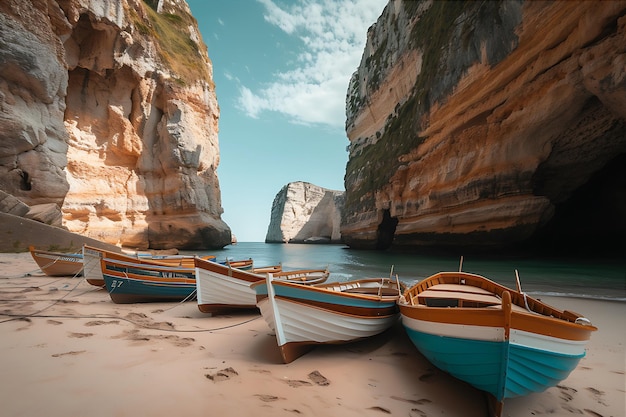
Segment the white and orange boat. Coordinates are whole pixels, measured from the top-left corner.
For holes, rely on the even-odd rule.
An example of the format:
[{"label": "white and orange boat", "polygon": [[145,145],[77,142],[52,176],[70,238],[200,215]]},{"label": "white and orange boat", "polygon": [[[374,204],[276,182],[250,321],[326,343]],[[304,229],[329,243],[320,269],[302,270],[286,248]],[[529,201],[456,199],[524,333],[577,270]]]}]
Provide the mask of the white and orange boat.
[{"label": "white and orange boat", "polygon": [[195,268],[197,284],[197,298],[199,311],[215,314],[235,309],[256,309],[256,295],[255,290],[251,289],[250,285],[256,282],[265,281],[267,275],[272,274],[276,279],[303,284],[312,284],[325,282],[329,275],[328,269],[307,269],[287,271],[283,271],[281,265],[243,270],[231,266],[205,260],[195,257]]},{"label": "white and orange boat", "polygon": [[[105,287],[105,283],[101,266],[101,260],[106,258],[111,260],[122,261],[129,263],[143,264],[155,266],[162,266],[179,267],[191,269],[193,273],[195,256],[191,255],[141,255],[137,253],[131,254],[127,254],[119,252],[114,252],[86,245],[83,245],[82,257],[84,276],[87,282],[92,285],[100,287]],[[252,267],[253,262],[250,258],[249,260],[233,261],[233,264],[238,265],[243,268]],[[213,261],[217,260],[215,256],[210,255],[202,257],[203,259]]]},{"label": "white and orange boat", "polygon": [[42,271],[49,276],[78,276],[82,274],[83,266],[83,257],[81,253],[65,253],[48,251],[35,249],[33,246],[29,246],[30,253],[34,260]]},{"label": "white and orange boat", "polygon": [[437,367],[487,393],[491,404],[491,414],[498,416],[502,415],[504,400],[542,391],[556,385],[567,377],[585,355],[585,346],[596,327],[581,315],[570,311],[561,311],[525,294],[521,289],[518,277],[517,290],[510,289],[479,275],[462,272],[440,272],[419,282],[404,292],[399,304],[402,321],[410,339],[421,353]]},{"label": "white and orange boat", "polygon": [[394,281],[388,278],[372,278],[312,285],[301,285],[277,279],[270,273],[266,279],[251,285],[256,294],[257,305],[269,327],[274,331],[278,347],[284,362],[288,364],[319,344],[339,344],[352,342],[382,333],[396,323],[399,317],[397,302],[402,287],[398,280]]}]

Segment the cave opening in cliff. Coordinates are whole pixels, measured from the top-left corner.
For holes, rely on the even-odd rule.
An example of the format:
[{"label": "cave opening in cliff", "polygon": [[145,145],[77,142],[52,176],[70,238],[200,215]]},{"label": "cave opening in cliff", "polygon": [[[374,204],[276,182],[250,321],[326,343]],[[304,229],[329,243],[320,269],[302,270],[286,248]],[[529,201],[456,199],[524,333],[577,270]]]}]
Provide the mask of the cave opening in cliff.
[{"label": "cave opening in cliff", "polygon": [[535,251],[547,254],[570,255],[623,255],[626,250],[626,153],[622,153],[614,158],[601,169],[592,175],[587,183],[576,189],[568,199],[556,205],[553,217],[542,227],[535,234],[526,244]]},{"label": "cave opening in cliff", "polygon": [[389,209],[383,210],[383,217],[381,222],[378,226],[377,230],[377,234],[376,249],[381,250],[388,249],[392,245],[398,220],[396,217],[391,217]]},{"label": "cave opening in cliff", "polygon": [[32,186],[31,182],[30,175],[28,172],[20,170],[20,178],[21,176],[20,183],[20,189],[26,191],[30,191],[32,190]]}]

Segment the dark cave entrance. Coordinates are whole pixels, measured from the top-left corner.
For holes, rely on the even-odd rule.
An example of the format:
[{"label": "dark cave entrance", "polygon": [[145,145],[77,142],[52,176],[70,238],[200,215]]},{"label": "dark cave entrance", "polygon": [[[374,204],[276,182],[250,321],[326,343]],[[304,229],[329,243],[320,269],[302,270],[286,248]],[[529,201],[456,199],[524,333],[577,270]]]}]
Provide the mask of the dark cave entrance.
[{"label": "dark cave entrance", "polygon": [[626,255],[626,154],[620,154],[591,176],[588,182],[574,191],[568,199],[556,205],[553,217],[534,234],[523,246],[530,251],[562,255]]},{"label": "dark cave entrance", "polygon": [[376,250],[384,250],[389,248],[392,244],[394,238],[396,227],[398,223],[398,219],[395,217],[391,217],[389,209],[383,210],[383,218],[377,229],[377,233]]}]

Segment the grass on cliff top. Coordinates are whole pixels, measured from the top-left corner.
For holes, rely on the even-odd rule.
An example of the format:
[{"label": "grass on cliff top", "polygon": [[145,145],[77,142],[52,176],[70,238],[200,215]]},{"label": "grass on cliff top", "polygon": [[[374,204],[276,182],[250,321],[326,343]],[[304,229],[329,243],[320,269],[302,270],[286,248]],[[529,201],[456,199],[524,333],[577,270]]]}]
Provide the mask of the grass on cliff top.
[{"label": "grass on cliff top", "polygon": [[[445,69],[445,64],[441,62],[445,56],[444,52],[450,43],[457,19],[471,7],[481,7],[483,4],[470,1],[435,1],[429,9],[417,20],[410,33],[410,47],[424,51],[421,72],[417,78],[410,98],[404,103],[388,118],[383,134],[376,144],[367,146],[357,155],[349,159],[346,169],[346,183],[351,183],[350,179],[361,177],[360,185],[347,192],[345,206],[357,210],[363,198],[384,187],[402,164],[399,160],[400,156],[405,155],[422,143],[424,139],[418,136],[424,117],[427,115],[433,100],[431,86],[437,83],[437,79]],[[403,5],[408,15],[416,18],[420,3],[404,0]],[[385,65],[384,55],[392,53],[389,51],[383,52],[379,49],[367,65]],[[386,48],[386,41],[380,44]]]},{"label": "grass on cliff top", "polygon": [[155,38],[160,57],[164,63],[172,72],[180,84],[186,84],[198,80],[203,80],[212,85],[212,81],[205,60],[209,58],[201,52],[202,45],[198,44],[190,38],[189,26],[197,27],[197,23],[194,17],[180,8],[175,13],[157,13],[154,1],[144,0],[148,21],[142,20],[134,11],[130,11],[135,25],[141,34]]}]

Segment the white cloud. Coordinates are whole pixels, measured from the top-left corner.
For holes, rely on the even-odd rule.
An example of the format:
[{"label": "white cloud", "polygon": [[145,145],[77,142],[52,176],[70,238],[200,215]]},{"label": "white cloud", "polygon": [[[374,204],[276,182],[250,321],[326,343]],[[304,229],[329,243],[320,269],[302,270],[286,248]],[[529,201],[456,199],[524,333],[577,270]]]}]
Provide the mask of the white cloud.
[{"label": "white cloud", "polygon": [[288,116],[294,123],[307,124],[320,124],[343,128],[345,120],[345,98],[350,77],[357,67],[361,58],[365,44],[368,27],[376,21],[387,4],[387,0],[299,0],[297,3],[282,7],[276,4],[274,0],[258,0],[266,9],[265,20],[283,30],[288,35],[297,37],[304,43],[304,49],[298,52],[297,61],[294,68],[275,74],[272,82],[255,91],[245,86],[240,86],[239,107],[251,117],[257,118],[265,111],[279,112]]}]

